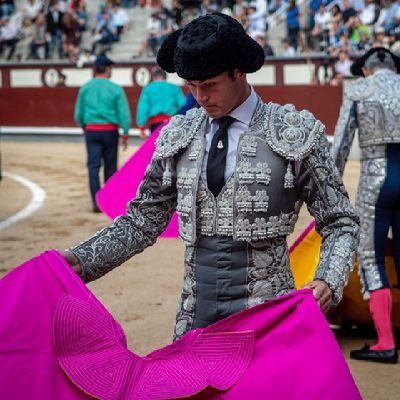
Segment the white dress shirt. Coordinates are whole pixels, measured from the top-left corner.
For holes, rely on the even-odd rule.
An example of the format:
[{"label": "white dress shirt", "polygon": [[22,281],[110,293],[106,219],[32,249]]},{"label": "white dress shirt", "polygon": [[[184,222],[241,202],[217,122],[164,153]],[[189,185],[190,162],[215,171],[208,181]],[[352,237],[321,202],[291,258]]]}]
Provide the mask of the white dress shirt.
[{"label": "white dress shirt", "polygon": [[[248,128],[257,105],[258,98],[253,88],[251,86],[251,92],[248,98],[240,105],[228,114],[228,115],[236,119],[235,120],[228,129],[228,149],[226,161],[226,166],[224,175],[225,183],[235,170],[236,156],[240,135],[245,132]],[[205,135],[206,141],[206,146],[201,173],[201,178],[204,183],[207,183],[207,163],[210,146],[214,135],[218,129],[218,123],[213,118],[209,117],[207,123]]]},{"label": "white dress shirt", "polygon": [[123,27],[127,24],[129,20],[127,12],[123,9],[118,9],[118,11],[112,13],[113,19],[114,24],[118,27]]}]

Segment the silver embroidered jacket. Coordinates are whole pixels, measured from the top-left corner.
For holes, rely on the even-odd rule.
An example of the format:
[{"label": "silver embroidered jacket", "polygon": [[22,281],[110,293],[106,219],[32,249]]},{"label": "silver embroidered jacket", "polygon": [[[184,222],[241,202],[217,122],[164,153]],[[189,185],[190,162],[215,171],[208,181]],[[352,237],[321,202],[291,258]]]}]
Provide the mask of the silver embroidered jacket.
[{"label": "silver embroidered jacket", "polygon": [[301,205],[305,201],[311,214],[315,217],[317,229],[323,239],[320,258],[314,279],[323,279],[334,292],[334,302],[339,302],[353,262],[358,236],[358,219],[350,203],[339,173],[329,153],[324,126],[307,111],[297,112],[292,105],[281,106],[273,103],[265,104],[260,99],[248,130],[240,136],[235,170],[216,200],[201,180],[200,175],[205,147],[205,130],[207,115],[203,109],[192,110],[185,116],[175,116],[163,130],[157,142],[157,148],[135,199],[128,204],[127,214],[116,219],[112,225],[100,231],[87,241],[71,249],[82,265],[84,281],[90,281],[98,278],[155,242],[156,238],[166,227],[175,208],[178,212],[180,236],[186,244],[184,281],[181,300],[179,304],[175,335],[179,336],[191,327],[196,303],[196,255],[199,238],[230,237],[239,243],[247,243],[252,250],[246,257],[245,308],[292,291],[295,287],[289,261],[286,238],[293,230]]},{"label": "silver embroidered jacket", "polygon": [[338,122],[335,131],[334,141],[331,151],[333,158],[341,173],[343,173],[354,137],[355,132],[358,128],[359,145],[361,152],[361,172],[356,201],[356,208],[361,218],[361,232],[358,253],[360,264],[360,274],[364,296],[368,299],[369,291],[381,289],[384,284],[377,262],[377,255],[375,251],[375,238],[374,233],[376,217],[376,204],[379,198],[381,189],[385,181],[388,168],[388,162],[386,152],[388,144],[400,143],[400,76],[390,69],[378,69],[374,74],[365,78],[361,78],[347,88],[345,92]]},{"label": "silver embroidered jacket", "polygon": [[331,153],[340,171],[343,172],[351,147],[357,127],[362,159],[385,158],[386,144],[395,143],[400,143],[400,126],[399,122],[400,112],[400,76],[390,69],[380,69],[372,75],[358,80],[346,89],[338,122],[336,126],[334,140]]}]

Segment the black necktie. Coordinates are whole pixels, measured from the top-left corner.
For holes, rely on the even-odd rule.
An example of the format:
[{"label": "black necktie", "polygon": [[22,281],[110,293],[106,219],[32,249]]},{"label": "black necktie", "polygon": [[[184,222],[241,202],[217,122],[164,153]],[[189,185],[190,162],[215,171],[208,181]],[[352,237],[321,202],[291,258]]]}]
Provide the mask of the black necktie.
[{"label": "black necktie", "polygon": [[217,120],[219,127],[212,140],[209,152],[207,164],[207,182],[209,190],[217,197],[225,183],[224,175],[225,171],[227,151],[228,151],[228,127],[236,120],[228,115]]}]

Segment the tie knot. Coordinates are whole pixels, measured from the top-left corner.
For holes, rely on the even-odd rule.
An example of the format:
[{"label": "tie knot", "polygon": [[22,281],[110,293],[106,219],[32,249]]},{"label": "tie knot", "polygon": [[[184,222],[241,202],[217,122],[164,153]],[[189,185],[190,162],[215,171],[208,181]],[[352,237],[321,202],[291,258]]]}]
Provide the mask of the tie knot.
[{"label": "tie knot", "polygon": [[220,118],[216,120],[218,124],[220,130],[221,129],[227,129],[235,120],[236,119],[228,115]]}]

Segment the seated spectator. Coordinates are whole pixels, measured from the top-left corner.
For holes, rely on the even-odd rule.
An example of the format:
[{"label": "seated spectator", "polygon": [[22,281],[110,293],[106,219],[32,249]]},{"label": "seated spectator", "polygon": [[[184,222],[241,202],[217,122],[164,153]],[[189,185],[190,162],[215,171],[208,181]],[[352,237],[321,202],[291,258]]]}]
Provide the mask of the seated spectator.
[{"label": "seated spectator", "polygon": [[[201,9],[200,14],[203,15],[209,13],[217,12],[219,10],[219,6],[222,2],[215,0],[204,0],[199,2],[200,3],[201,3],[200,7]],[[180,2],[183,8],[183,10],[187,10],[188,8],[197,7],[196,1],[188,0],[180,0]]]},{"label": "seated spectator", "polygon": [[349,54],[354,54],[356,51],[356,44],[355,44],[351,41],[349,37],[349,33],[347,30],[343,30],[340,35],[340,39],[338,45],[329,49],[329,54],[333,57],[338,57],[341,50],[345,51]]},{"label": "seated spectator", "polygon": [[266,0],[258,0],[250,3],[249,2],[248,15],[249,24],[248,29],[248,33],[250,34],[254,31],[259,31],[266,32],[266,15],[267,11],[266,6]]},{"label": "seated spectator", "polygon": [[217,10],[218,6],[216,0],[179,0],[182,7],[182,19],[181,26],[184,27],[194,19],[209,12],[213,12],[213,9]]},{"label": "seated spectator", "polygon": [[62,24],[63,22],[63,40],[64,54],[72,61],[77,62],[79,55],[79,47],[81,40],[80,26],[73,12],[69,11],[63,16]]},{"label": "seated spectator", "polygon": [[165,39],[173,30],[172,20],[168,10],[164,7],[161,1],[159,1],[154,9],[154,12],[150,16],[150,17],[147,21],[147,29],[146,38],[138,52],[137,57],[142,57],[144,52],[146,51],[148,56],[152,56],[155,57],[157,53],[159,47]]},{"label": "seated spectator", "polygon": [[156,13],[152,13],[148,19],[147,22],[146,40],[139,49],[137,57],[142,57],[146,50],[147,56],[151,56],[155,57],[157,53],[160,40],[161,36],[161,22],[158,18]]},{"label": "seated spectator", "polygon": [[340,27],[343,23],[343,19],[342,12],[338,4],[334,4],[331,9],[330,12],[331,16],[330,21],[331,23],[335,23],[339,25]]},{"label": "seated spectator", "polygon": [[390,51],[391,51],[398,56],[400,56],[400,33],[395,31],[392,31],[389,36],[389,45]]},{"label": "seated spectator", "polygon": [[362,55],[368,51],[371,48],[372,44],[370,38],[371,37],[364,32],[360,32],[359,37],[359,41],[357,45],[356,44],[357,53],[358,55]]},{"label": "seated spectator", "polygon": [[328,48],[329,34],[329,24],[331,19],[331,15],[327,9],[326,10],[325,4],[321,3],[319,8],[314,17],[315,24],[313,29],[311,33],[311,37],[313,38],[313,42],[312,47],[316,50],[322,51]]},{"label": "seated spectator", "polygon": [[160,20],[161,32],[159,39],[158,45],[160,46],[166,38],[167,36],[173,32],[173,26],[170,12],[168,8],[164,7],[162,0],[158,0],[157,3],[154,8],[154,12],[157,18]]},{"label": "seated spectator", "polygon": [[360,33],[363,32],[367,35],[369,36],[370,32],[369,28],[365,25],[361,23],[360,19],[357,15],[349,20],[350,24],[349,33],[350,31],[350,40],[356,45],[359,43],[360,39]]},{"label": "seated spectator", "polygon": [[358,15],[365,7],[365,5],[366,1],[364,0],[352,0],[352,4]]},{"label": "seated spectator", "polygon": [[341,75],[343,78],[347,78],[352,76],[350,69],[352,62],[347,51],[342,50],[340,51],[339,52],[339,58],[337,62],[334,65],[336,73]]},{"label": "seated spectator", "polygon": [[99,3],[99,9],[96,15],[95,30],[99,23],[101,23],[104,19],[104,15],[106,14],[110,14],[110,12],[105,3],[104,2],[100,2],[102,3]]},{"label": "seated spectator", "polygon": [[9,48],[9,51],[6,57],[7,60],[11,60],[15,50],[18,39],[17,34],[18,34],[18,30],[16,25],[9,16],[0,19],[0,55],[2,55],[6,48]]},{"label": "seated spectator", "polygon": [[10,21],[16,26],[18,31],[21,29],[23,21],[26,15],[24,6],[20,5],[17,8],[16,12],[13,13],[10,17]]},{"label": "seated spectator", "polygon": [[263,48],[265,57],[266,56],[274,56],[274,52],[272,48],[267,42],[265,33],[261,31],[255,31],[250,35],[252,38],[254,40]]},{"label": "seated spectator", "polygon": [[0,0],[0,19],[4,19],[11,16],[14,11],[14,7],[5,0]]},{"label": "seated spectator", "polygon": [[342,19],[344,24],[347,26],[348,23],[351,18],[357,15],[357,14],[356,10],[352,7],[351,2],[350,0],[343,0],[342,15]]},{"label": "seated spectator", "polygon": [[247,14],[247,8],[248,6],[246,1],[242,0],[237,0],[233,6],[233,17],[239,21],[240,23],[240,16],[243,14],[244,10]]},{"label": "seated spectator", "polygon": [[233,17],[233,12],[231,8],[229,7],[225,7],[220,10],[220,13],[227,15],[231,17]]},{"label": "seated spectator", "polygon": [[361,22],[363,25],[372,26],[376,21],[376,9],[375,0],[366,0],[365,8],[361,11],[359,15]]},{"label": "seated spectator", "polygon": [[346,29],[344,27],[339,25],[337,21],[332,21],[329,25],[328,46],[328,52],[331,52],[332,48],[339,48],[340,46],[340,37],[341,33]]},{"label": "seated spectator", "polygon": [[46,60],[49,56],[49,45],[50,39],[49,35],[46,30],[46,22],[45,17],[43,13],[39,13],[37,17],[34,29],[34,35],[31,44],[31,57],[34,59],[40,59],[38,52],[38,48],[44,47],[44,57]]},{"label": "seated spectator", "polygon": [[400,23],[400,4],[395,0],[390,0],[389,5],[386,9],[386,11],[384,15],[383,27],[385,31],[385,33],[388,33],[397,27]]},{"label": "seated spectator", "polygon": [[294,48],[290,45],[289,40],[285,38],[285,39],[282,40],[282,47],[283,51],[282,56],[285,57],[292,57],[296,56],[296,52]]},{"label": "seated spectator", "polygon": [[372,47],[382,47],[389,48],[389,41],[388,36],[385,35],[385,31],[383,27],[379,27],[375,29],[374,34],[373,40]]},{"label": "seated spectator", "polygon": [[38,0],[27,0],[27,4],[24,4],[25,14],[28,17],[34,22],[36,19],[38,15],[42,10],[43,6],[42,1]]},{"label": "seated spectator", "polygon": [[116,36],[115,40],[119,42],[120,36],[122,33],[127,31],[128,27],[128,23],[129,21],[128,16],[125,10],[121,8],[120,4],[121,3],[117,2],[113,5],[111,13],[112,12],[113,23],[115,24],[116,30]]},{"label": "seated spectator", "polygon": [[30,46],[34,37],[35,32],[35,28],[30,17],[26,16],[23,20],[22,25],[18,32],[18,40],[15,52],[15,55],[18,61],[25,61],[31,56],[30,52],[31,47]]},{"label": "seated spectator", "polygon": [[98,23],[96,28],[92,46],[92,53],[97,54],[96,50],[100,44],[101,49],[98,53],[100,54],[103,53],[108,49],[110,49],[112,44],[115,40],[116,34],[116,28],[109,13],[107,12],[103,14],[103,19]]},{"label": "seated spectator", "polygon": [[85,3],[81,1],[73,11],[73,13],[79,25],[79,29],[81,33],[87,29],[88,15],[87,10],[86,12],[86,7]]}]

